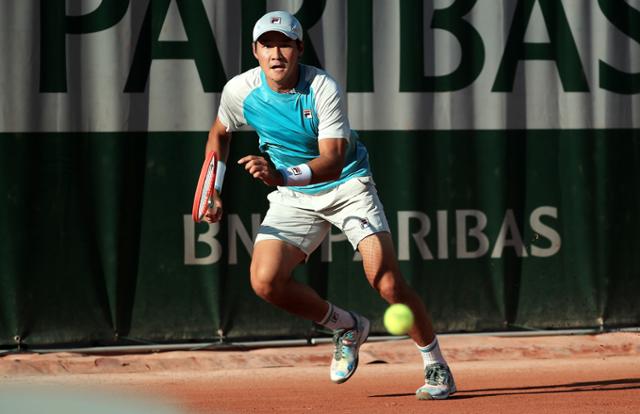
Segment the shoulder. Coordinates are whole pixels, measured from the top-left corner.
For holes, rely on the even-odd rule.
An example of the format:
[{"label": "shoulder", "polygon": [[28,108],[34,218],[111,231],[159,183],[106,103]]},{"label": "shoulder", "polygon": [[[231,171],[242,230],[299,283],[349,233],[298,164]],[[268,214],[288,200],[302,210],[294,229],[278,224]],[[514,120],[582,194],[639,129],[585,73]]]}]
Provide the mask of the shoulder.
[{"label": "shoulder", "polygon": [[247,95],[253,90],[261,86],[262,81],[260,75],[261,71],[260,67],[256,67],[235,76],[227,82],[223,90],[223,94],[230,94],[236,96],[241,96],[243,97]]},{"label": "shoulder", "polygon": [[244,107],[248,96],[255,90],[260,87],[262,81],[260,75],[261,69],[257,67],[235,76],[225,84],[221,97],[218,111],[218,115],[223,124],[231,131],[236,130],[247,123],[244,115]]},{"label": "shoulder", "polygon": [[304,65],[304,70],[306,81],[309,83],[311,90],[318,94],[319,92],[323,94],[340,94],[340,89],[336,80],[325,71],[317,67]]}]

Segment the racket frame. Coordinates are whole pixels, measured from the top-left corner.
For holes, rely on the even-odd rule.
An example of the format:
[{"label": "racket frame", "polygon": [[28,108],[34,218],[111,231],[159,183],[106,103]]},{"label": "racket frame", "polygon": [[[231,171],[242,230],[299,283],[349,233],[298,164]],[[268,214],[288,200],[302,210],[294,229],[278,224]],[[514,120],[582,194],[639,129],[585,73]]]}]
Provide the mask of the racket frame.
[{"label": "racket frame", "polygon": [[208,209],[213,207],[213,202],[212,197],[214,192],[214,188],[217,171],[217,155],[214,151],[210,151],[207,155],[202,166],[194,198],[192,213],[192,217],[195,222],[200,222],[206,213]]}]

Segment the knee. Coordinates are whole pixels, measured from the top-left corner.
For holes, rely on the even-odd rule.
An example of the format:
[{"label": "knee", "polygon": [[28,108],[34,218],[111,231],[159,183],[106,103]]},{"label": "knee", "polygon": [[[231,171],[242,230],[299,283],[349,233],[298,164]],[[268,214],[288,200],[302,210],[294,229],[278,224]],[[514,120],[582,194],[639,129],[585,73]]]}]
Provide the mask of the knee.
[{"label": "knee", "polygon": [[378,291],[380,295],[383,299],[389,303],[393,303],[404,302],[409,293],[409,288],[405,282],[401,278],[396,276],[397,277],[387,277],[381,278],[379,284],[375,287]]},{"label": "knee", "polygon": [[271,303],[276,302],[279,296],[279,290],[276,276],[252,266],[250,274],[251,286],[256,295],[266,301]]}]

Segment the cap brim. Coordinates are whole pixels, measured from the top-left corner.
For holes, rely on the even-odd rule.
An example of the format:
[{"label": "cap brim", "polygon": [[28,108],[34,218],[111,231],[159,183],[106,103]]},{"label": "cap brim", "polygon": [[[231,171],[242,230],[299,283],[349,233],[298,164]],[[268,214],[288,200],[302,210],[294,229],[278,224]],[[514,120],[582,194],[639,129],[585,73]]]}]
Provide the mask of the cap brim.
[{"label": "cap brim", "polygon": [[259,38],[265,34],[271,32],[278,32],[283,34],[289,38],[293,40],[298,40],[297,34],[293,32],[283,30],[275,29],[268,29],[259,34],[254,40],[254,41],[258,41]]}]

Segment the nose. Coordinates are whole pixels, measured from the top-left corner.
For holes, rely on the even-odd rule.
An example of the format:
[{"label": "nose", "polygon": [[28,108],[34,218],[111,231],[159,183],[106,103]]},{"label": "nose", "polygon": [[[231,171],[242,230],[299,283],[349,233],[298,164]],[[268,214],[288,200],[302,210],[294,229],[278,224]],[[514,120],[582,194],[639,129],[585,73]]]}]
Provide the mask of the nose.
[{"label": "nose", "polygon": [[278,59],[283,57],[282,50],[279,46],[274,46],[272,49],[272,58],[278,58]]}]

